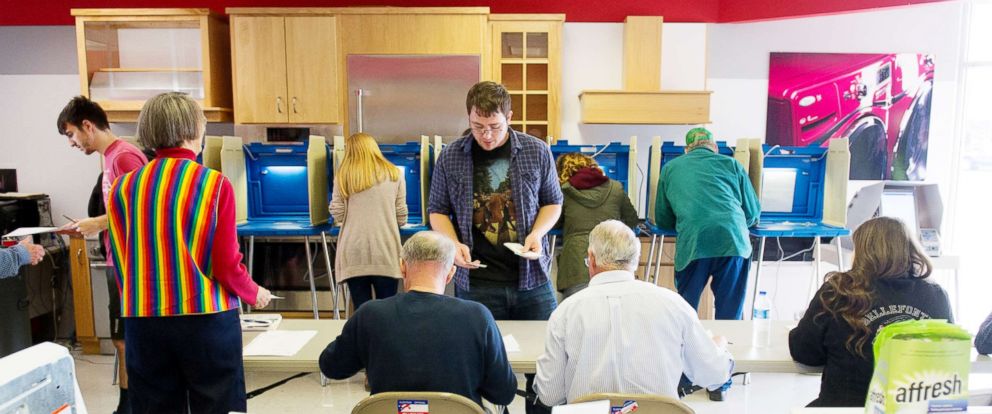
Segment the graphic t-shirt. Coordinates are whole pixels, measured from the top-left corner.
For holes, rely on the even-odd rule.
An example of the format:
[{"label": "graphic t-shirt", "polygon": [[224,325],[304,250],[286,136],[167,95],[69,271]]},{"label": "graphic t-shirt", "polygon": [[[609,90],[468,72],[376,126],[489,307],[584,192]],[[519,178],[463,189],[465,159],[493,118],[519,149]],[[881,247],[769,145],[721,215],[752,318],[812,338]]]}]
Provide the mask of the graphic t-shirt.
[{"label": "graphic t-shirt", "polygon": [[472,270],[469,275],[471,283],[480,285],[516,287],[519,280],[519,258],[502,244],[508,242],[519,242],[516,226],[516,215],[511,188],[510,162],[511,158],[511,146],[508,139],[502,146],[490,151],[486,151],[473,144],[473,237],[472,258],[488,266]]}]

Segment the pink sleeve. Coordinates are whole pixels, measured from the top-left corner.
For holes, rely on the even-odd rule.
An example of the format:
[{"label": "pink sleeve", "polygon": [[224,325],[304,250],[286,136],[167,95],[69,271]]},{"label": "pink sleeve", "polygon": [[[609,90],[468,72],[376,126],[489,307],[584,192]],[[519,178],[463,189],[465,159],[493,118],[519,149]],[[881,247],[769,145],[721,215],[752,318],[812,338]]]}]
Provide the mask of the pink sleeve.
[{"label": "pink sleeve", "polygon": [[217,225],[213,242],[212,259],[213,278],[219,282],[224,288],[233,293],[249,304],[255,306],[259,286],[252,280],[243,262],[237,239],[234,196],[231,184],[225,177],[222,181],[217,206]]},{"label": "pink sleeve", "polygon": [[114,164],[112,167],[113,177],[111,177],[111,183],[119,177],[127,173],[131,172],[140,168],[147,163],[146,159],[141,155],[129,152],[123,152],[114,157]]}]

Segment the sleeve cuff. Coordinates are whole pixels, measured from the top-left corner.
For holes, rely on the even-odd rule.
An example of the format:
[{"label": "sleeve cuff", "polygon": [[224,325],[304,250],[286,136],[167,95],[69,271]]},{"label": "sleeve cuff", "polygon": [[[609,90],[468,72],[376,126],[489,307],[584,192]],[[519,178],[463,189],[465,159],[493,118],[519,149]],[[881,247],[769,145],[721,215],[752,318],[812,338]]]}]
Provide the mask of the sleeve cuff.
[{"label": "sleeve cuff", "polygon": [[24,246],[20,245],[15,245],[10,249],[16,254],[18,267],[19,266],[30,264],[31,258],[30,254]]}]

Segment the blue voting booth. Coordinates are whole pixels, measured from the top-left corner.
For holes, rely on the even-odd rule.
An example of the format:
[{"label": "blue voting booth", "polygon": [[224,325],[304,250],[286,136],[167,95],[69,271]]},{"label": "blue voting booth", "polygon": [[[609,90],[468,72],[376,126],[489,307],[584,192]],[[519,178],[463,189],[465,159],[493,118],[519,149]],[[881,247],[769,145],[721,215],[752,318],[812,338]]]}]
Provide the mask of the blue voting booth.
[{"label": "blue voting booth", "polygon": [[[615,141],[605,144],[571,144],[566,140],[560,140],[550,147],[555,163],[561,155],[572,153],[581,153],[592,157],[600,166],[608,178],[618,181],[623,185],[624,191],[632,198],[632,203],[636,204],[637,192],[636,177],[634,171],[636,171],[636,138],[632,138],[633,142],[629,145]],[[553,258],[558,236],[562,234],[561,229],[555,228],[548,233],[551,238],[551,255]]]},{"label": "blue voting booth", "polygon": [[427,198],[429,194],[430,176],[433,163],[430,154],[427,142],[423,140],[419,142],[408,142],[404,144],[380,144],[379,147],[385,157],[399,168],[406,185],[406,197],[408,212],[408,224],[400,229],[401,237],[408,237],[420,231],[428,230]]},{"label": "blue voting booth", "polygon": [[[338,302],[329,251],[328,236],[333,230],[328,209],[332,170],[328,161],[330,151],[323,137],[312,136],[308,142],[271,144],[263,143],[252,143],[242,146],[243,163],[226,160],[223,171],[232,181],[236,188],[235,192],[242,192],[247,209],[246,219],[237,226],[239,236],[248,238],[248,271],[252,274],[254,258],[254,243],[256,237],[303,237],[304,240],[314,319],[319,319],[310,238],[320,236],[324,250],[323,255],[334,299],[334,316],[338,318]],[[225,143],[225,151],[237,152],[236,142]]]},{"label": "blue voting booth", "polygon": [[770,237],[814,237],[814,272],[810,292],[814,293],[822,282],[820,270],[822,237],[833,237],[837,242],[838,262],[843,268],[843,260],[839,237],[849,235],[851,231],[846,228],[846,192],[850,162],[847,138],[831,140],[829,148],[815,147],[786,147],[762,145],[757,139],[748,140],[751,156],[751,166],[749,173],[753,186],[761,202],[762,210],[758,224],[750,229],[751,235],[758,238],[757,266],[755,272],[755,289],[752,298],[752,308],[759,286],[766,239]]}]

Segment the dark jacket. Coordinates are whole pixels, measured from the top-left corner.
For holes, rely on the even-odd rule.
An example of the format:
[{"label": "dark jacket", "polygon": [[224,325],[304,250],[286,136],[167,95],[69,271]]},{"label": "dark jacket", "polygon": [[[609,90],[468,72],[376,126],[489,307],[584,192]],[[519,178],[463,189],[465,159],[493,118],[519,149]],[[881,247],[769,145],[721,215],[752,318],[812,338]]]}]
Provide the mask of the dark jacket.
[{"label": "dark jacket", "polygon": [[346,322],[340,335],[324,350],[319,359],[320,370],[327,376],[334,379],[347,379],[362,369],[366,370],[372,394],[394,391],[427,391],[448,392],[464,396],[480,404],[482,398],[499,405],[508,405],[513,400],[517,386],[516,376],[511,371],[501,335],[489,310],[479,303],[436,294],[412,291],[408,293],[366,303]]},{"label": "dark jacket", "polygon": [[628,196],[623,190],[622,184],[614,180],[609,180],[597,186],[585,189],[578,189],[570,183],[565,183],[562,187],[564,198],[561,219],[563,234],[563,248],[558,259],[557,276],[557,289],[561,291],[578,284],[587,283],[590,277],[584,262],[586,257],[589,243],[589,234],[594,227],[605,220],[618,219],[633,228],[638,224],[637,213]]},{"label": "dark jacket", "polygon": [[794,360],[800,363],[813,366],[823,366],[823,371],[819,396],[810,406],[859,407],[864,406],[870,381],[873,373],[874,359],[872,345],[875,336],[882,327],[897,322],[913,319],[944,319],[953,322],[950,306],[946,292],[936,284],[913,276],[890,279],[878,279],[873,282],[873,304],[864,318],[868,326],[870,338],[863,346],[863,358],[849,351],[844,344],[853,330],[845,321],[831,317],[829,313],[817,316],[824,309],[819,298],[823,291],[831,288],[825,284],[818,291],[797,327],[789,333],[790,352]]},{"label": "dark jacket", "polygon": [[975,347],[980,354],[992,354],[992,313],[990,313],[986,320],[982,324],[979,331],[975,337]]}]

